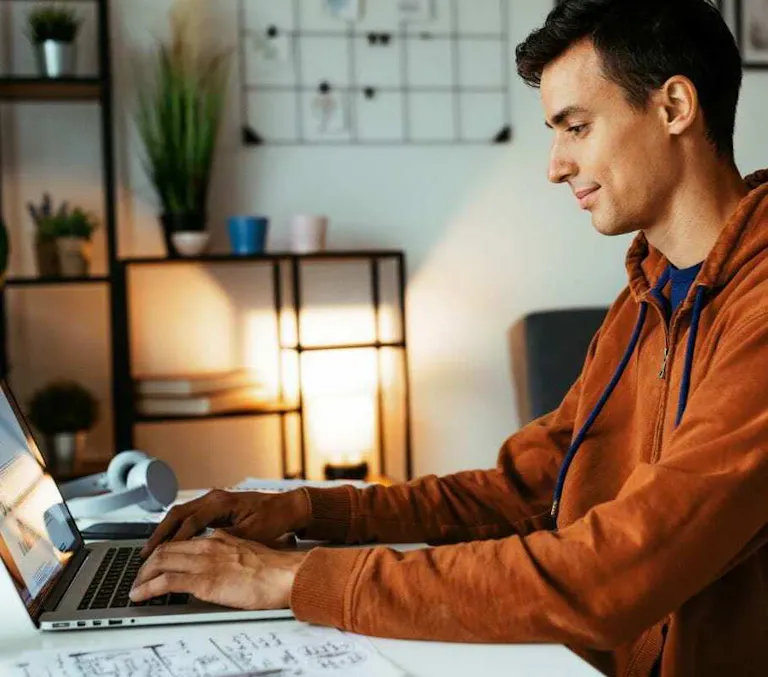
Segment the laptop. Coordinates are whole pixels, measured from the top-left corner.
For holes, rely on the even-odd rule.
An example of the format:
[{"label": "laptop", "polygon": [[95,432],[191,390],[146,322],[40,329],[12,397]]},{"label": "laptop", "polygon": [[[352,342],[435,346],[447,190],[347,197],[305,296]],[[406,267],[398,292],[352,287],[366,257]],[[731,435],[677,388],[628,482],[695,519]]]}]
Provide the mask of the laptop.
[{"label": "laptop", "polygon": [[51,631],[228,621],[261,620],[293,617],[290,609],[262,611],[242,611],[203,602],[189,595],[171,594],[134,605],[128,598],[132,583],[142,563],[138,555],[144,541],[108,541],[86,544],[70,513],[55,481],[46,469],[44,460],[33,438],[25,418],[7,384],[0,380],[0,557],[33,622],[41,630]]}]

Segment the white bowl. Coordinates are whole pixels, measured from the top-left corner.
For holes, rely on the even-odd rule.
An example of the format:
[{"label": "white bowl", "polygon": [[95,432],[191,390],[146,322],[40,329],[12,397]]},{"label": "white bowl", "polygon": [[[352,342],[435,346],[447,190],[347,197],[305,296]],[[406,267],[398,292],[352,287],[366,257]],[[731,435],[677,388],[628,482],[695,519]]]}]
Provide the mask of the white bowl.
[{"label": "white bowl", "polygon": [[209,242],[209,233],[205,232],[189,231],[176,232],[171,234],[171,238],[174,246],[180,255],[186,257],[191,257],[198,256],[205,252]]}]

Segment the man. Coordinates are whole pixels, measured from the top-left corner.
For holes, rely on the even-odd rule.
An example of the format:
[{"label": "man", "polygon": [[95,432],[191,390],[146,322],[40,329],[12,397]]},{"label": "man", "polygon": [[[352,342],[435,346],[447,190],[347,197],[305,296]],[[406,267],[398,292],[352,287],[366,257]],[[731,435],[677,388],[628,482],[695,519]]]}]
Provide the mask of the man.
[{"label": "man", "polygon": [[[277,496],[216,492],[172,511],[148,545],[133,599],[183,590],[210,601],[246,608],[291,606],[298,619],[380,636],[457,641],[565,643],[607,675],[719,676],[764,675],[768,664],[768,418],[765,401],[768,360],[768,186],[758,175],[743,181],[734,163],[732,137],[741,76],[739,52],[719,13],[705,0],[564,0],[517,50],[518,73],[540,90],[547,124],[554,131],[548,176],[555,183],[567,183],[599,232],[610,235],[639,231],[626,257],[630,284],[617,298],[591,345],[582,372],[558,409],[530,424],[504,442],[496,469],[425,478],[394,487],[310,489]],[[384,549],[316,549],[308,554],[281,552],[262,545],[292,530],[313,538],[349,543],[422,541],[457,544],[405,553]],[[228,527],[205,539],[187,540],[208,526]]]}]

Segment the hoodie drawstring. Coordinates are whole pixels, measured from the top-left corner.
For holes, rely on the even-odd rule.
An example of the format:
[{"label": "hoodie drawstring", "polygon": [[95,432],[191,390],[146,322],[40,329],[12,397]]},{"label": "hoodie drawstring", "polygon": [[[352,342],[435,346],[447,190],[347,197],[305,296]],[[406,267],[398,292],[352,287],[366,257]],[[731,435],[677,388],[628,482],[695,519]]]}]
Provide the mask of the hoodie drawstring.
[{"label": "hoodie drawstring", "polygon": [[[617,385],[637,345],[646,318],[648,305],[644,300],[640,305],[640,310],[634,331],[624,355],[611,380],[590,415],[573,441],[561,465],[556,483],[551,511],[552,526],[556,529],[560,502],[567,473],[574,458],[585,437]],[[687,404],[694,351],[700,316],[703,308],[706,287],[698,286],[696,292],[680,390],[675,428],[679,425]],[[651,293],[658,294],[670,278],[666,270]]]},{"label": "hoodie drawstring", "polygon": [[677,414],[675,426],[679,426],[681,420],[686,407],[689,393],[693,357],[699,324],[700,317],[703,307],[704,298],[706,287],[700,285],[697,289],[692,314],[691,324],[686,352],[684,367],[680,389]]}]

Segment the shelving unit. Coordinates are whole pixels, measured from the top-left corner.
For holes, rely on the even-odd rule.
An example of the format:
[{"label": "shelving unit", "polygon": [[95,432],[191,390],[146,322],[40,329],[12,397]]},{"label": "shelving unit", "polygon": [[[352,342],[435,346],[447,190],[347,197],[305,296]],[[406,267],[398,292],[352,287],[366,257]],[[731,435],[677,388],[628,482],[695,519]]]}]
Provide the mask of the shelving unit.
[{"label": "shelving unit", "polygon": [[[98,44],[98,75],[91,77],[76,77],[51,79],[7,74],[0,77],[0,103],[11,105],[46,102],[61,104],[72,102],[91,102],[100,108],[100,122],[101,168],[103,191],[103,226],[106,234],[107,274],[84,277],[63,277],[59,278],[30,276],[8,277],[0,295],[0,335],[4,338],[0,343],[0,375],[12,381],[12,366],[9,361],[6,340],[6,296],[19,288],[41,289],[55,287],[69,287],[106,285],[109,293],[110,335],[106,339],[112,346],[119,345],[126,334],[125,318],[120,313],[122,302],[120,291],[113,283],[119,267],[117,256],[116,221],[115,152],[113,125],[113,80],[110,47],[109,0],[77,0],[84,4],[92,3],[96,9],[96,37]],[[112,408],[121,399],[123,386],[115,376],[118,372],[114,347],[112,353]],[[118,427],[115,421],[112,432],[114,448],[117,449]],[[0,215],[3,214],[2,176],[0,176]],[[83,466],[83,473],[96,471],[94,464],[89,463],[87,468]],[[0,0],[0,3],[19,3],[25,0]],[[0,154],[3,145],[0,138]]]},{"label": "shelving unit", "polygon": [[[153,257],[118,259],[116,225],[115,149],[113,125],[113,81],[110,51],[109,14],[108,0],[76,0],[96,5],[99,72],[98,76],[51,79],[6,75],[0,77],[0,104],[15,105],[27,102],[91,102],[100,107],[101,160],[108,273],[82,278],[23,276],[8,277],[0,293],[0,376],[13,382],[6,340],[6,297],[18,289],[36,289],[105,285],[109,295],[109,336],[105,337],[111,348],[111,403],[113,418],[112,438],[114,451],[134,448],[134,426],[230,418],[280,416],[281,446],[281,463],[284,475],[288,474],[287,441],[288,415],[299,416],[300,475],[306,475],[307,461],[301,366],[301,354],[324,350],[373,349],[377,350],[378,380],[377,396],[379,475],[386,475],[381,352],[385,349],[401,350],[403,355],[405,448],[403,476],[412,477],[410,393],[406,347],[405,298],[405,257],[402,251],[389,250],[328,252],[302,255],[286,252],[247,256],[214,254],[193,258],[170,259]],[[279,351],[297,352],[299,389],[297,403],[284,403],[204,417],[172,416],[159,417],[137,415],[134,400],[134,383],[131,362],[128,271],[133,267],[148,265],[171,266],[190,263],[205,264],[218,263],[271,266],[273,278],[273,301],[277,323],[287,296],[297,319],[297,344],[279,346]],[[307,261],[367,261],[370,265],[370,286],[377,330],[375,342],[342,345],[304,345],[301,340],[302,280],[302,264]],[[390,342],[381,340],[379,333],[379,316],[381,304],[380,262],[393,259],[397,265],[398,299],[400,312],[401,340]],[[57,477],[62,480],[105,469],[85,461],[70,475]],[[283,269],[290,273],[291,293],[285,295],[283,287]],[[3,213],[2,179],[0,175],[0,217]],[[2,141],[0,137],[0,164],[2,159]],[[0,0],[9,3],[26,0]],[[282,399],[283,374],[280,378]]]},{"label": "shelving unit", "polygon": [[[127,280],[129,269],[135,266],[225,263],[233,265],[266,265],[272,268],[273,308],[279,344],[279,355],[288,350],[297,353],[298,403],[281,404],[284,390],[283,374],[279,371],[279,399],[274,405],[205,416],[148,416],[137,414],[132,393],[126,390],[116,409],[119,448],[133,448],[134,426],[140,424],[185,422],[243,417],[280,416],[282,476],[288,476],[287,416],[295,413],[299,418],[300,476],[306,477],[307,463],[305,405],[303,400],[302,353],[372,348],[377,351],[377,451],[380,475],[385,476],[392,470],[387,468],[383,399],[381,349],[394,349],[403,351],[403,363],[405,466],[401,472],[406,479],[412,478],[412,463],[410,405],[410,389],[407,358],[407,337],[405,307],[405,254],[398,250],[374,250],[370,251],[332,251],[304,255],[287,252],[279,252],[249,256],[216,254],[181,259],[141,258],[124,259],[115,283],[116,288],[121,289],[126,327],[131,327],[128,312],[129,285]],[[376,334],[373,342],[324,345],[305,345],[302,341],[301,311],[304,307],[302,278],[303,264],[318,261],[351,261],[368,262],[370,271],[370,288]],[[401,337],[396,341],[381,341],[379,316],[381,308],[381,261],[393,260],[397,267],[397,296]],[[286,308],[283,278],[283,272],[288,272],[291,280],[289,306],[296,319],[296,344],[290,345],[283,344],[279,322],[280,315]],[[130,349],[127,342],[122,346],[125,351],[116,355],[118,372],[125,383],[133,383]]]}]

